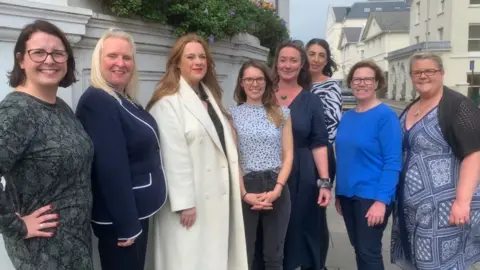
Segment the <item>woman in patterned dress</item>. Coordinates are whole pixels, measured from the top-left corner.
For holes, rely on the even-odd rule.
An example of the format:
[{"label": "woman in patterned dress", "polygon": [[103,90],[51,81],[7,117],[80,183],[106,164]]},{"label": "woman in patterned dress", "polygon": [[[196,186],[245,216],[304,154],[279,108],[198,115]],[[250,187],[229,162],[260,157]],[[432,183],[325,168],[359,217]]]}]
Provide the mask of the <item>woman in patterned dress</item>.
[{"label": "woman in patterned dress", "polygon": [[391,254],[393,262],[407,269],[431,270],[446,269],[466,270],[474,263],[480,260],[480,243],[478,236],[480,221],[480,190],[477,185],[480,178],[480,111],[469,98],[444,86],[443,85],[444,70],[441,57],[430,53],[414,55],[410,61],[410,73],[414,87],[419,94],[419,98],[409,105],[401,116],[401,121],[403,132],[403,148],[405,161],[398,188],[398,202],[394,216]]},{"label": "woman in patterned dress", "polygon": [[[314,38],[307,43],[306,50],[310,68],[310,74],[312,78],[312,87],[310,91],[321,99],[324,108],[325,120],[329,138],[328,153],[329,176],[334,182],[336,174],[336,160],[333,146],[337,131],[338,126],[342,116],[342,108],[343,104],[340,86],[337,81],[331,78],[333,74],[337,69],[337,65],[332,57],[328,42],[322,39]],[[326,208],[322,208],[323,213],[321,230],[323,234],[322,243],[322,251],[323,261],[326,261],[329,244],[329,233],[326,214]]]},{"label": "woman in patterned dress", "polygon": [[243,212],[248,258],[250,269],[253,262],[258,225],[262,223],[263,255],[265,269],[276,270],[283,270],[283,250],[285,237],[290,216],[290,197],[289,190],[286,184],[293,162],[293,144],[291,124],[288,108],[279,106],[273,89],[274,83],[265,64],[252,60],[243,64],[240,70],[234,94],[234,98],[238,105],[231,107],[230,112],[237,137],[241,170],[241,190],[243,201]]},{"label": "woman in patterned dress", "polygon": [[58,87],[69,87],[75,80],[75,63],[72,49],[64,34],[54,25],[45,21],[37,21],[24,27],[17,41],[14,51],[15,60],[13,69],[9,76],[9,84],[16,89],[7,95],[0,105],[0,174],[6,181],[3,191],[0,191],[0,231],[3,235],[7,252],[16,269],[33,270],[50,270],[93,269],[92,261],[90,220],[92,201],[90,185],[90,169],[93,156],[93,147],[92,142],[70,108],[63,100],[56,96]]}]

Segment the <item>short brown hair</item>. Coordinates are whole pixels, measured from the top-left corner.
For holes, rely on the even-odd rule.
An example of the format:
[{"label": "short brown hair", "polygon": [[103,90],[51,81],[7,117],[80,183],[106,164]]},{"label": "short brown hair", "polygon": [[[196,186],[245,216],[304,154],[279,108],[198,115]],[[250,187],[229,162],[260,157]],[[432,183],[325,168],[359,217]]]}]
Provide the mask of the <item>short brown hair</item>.
[{"label": "short brown hair", "polygon": [[[22,30],[18,38],[14,48],[14,65],[12,71],[8,73],[9,83],[10,87],[15,88],[25,83],[26,79],[25,71],[20,66],[20,62],[25,57],[26,51],[26,44],[33,33],[39,32],[43,32],[59,38],[63,44],[68,55],[67,66],[67,72],[63,79],[59,83],[59,87],[67,87],[76,82],[75,69],[75,61],[72,48],[65,35],[58,27],[47,21],[41,20],[37,20],[32,23],[25,26]],[[18,53],[21,58],[16,57]]]},{"label": "short brown hair", "polygon": [[374,62],[370,60],[362,60],[364,61],[357,62],[350,70],[347,76],[346,82],[348,87],[351,88],[351,82],[353,78],[353,76],[356,70],[360,68],[369,68],[374,71],[375,75],[375,79],[378,84],[376,91],[377,90],[386,87],[386,81],[385,79],[383,70]]}]

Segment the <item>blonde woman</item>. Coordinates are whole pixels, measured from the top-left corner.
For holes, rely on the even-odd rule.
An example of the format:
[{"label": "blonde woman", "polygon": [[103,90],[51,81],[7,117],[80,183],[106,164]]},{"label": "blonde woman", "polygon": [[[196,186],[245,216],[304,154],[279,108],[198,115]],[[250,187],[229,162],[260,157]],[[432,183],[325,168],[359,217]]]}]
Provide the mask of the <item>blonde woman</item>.
[{"label": "blonde woman", "polygon": [[98,238],[98,247],[102,268],[119,270],[144,269],[148,231],[148,218],[157,212],[166,201],[166,187],[158,141],[158,130],[155,120],[135,99],[135,91],[138,86],[138,79],[135,58],[135,45],[131,36],[119,29],[111,29],[106,32],[96,45],[92,58],[91,85],[80,98],[76,113],[93,142],[95,150],[92,172],[93,205],[92,218],[92,226],[95,234]]},{"label": "blonde woman", "polygon": [[191,34],[180,38],[173,47],[167,66],[165,77],[160,82],[160,86],[154,93],[147,107],[158,123],[160,130],[161,143],[169,189],[167,204],[155,217],[154,222],[155,241],[153,251],[155,259],[155,270],[190,270],[194,269],[237,270],[248,269],[240,193],[238,158],[232,131],[227,118],[227,114],[221,103],[221,89],[216,79],[214,63],[205,41],[196,35]]}]

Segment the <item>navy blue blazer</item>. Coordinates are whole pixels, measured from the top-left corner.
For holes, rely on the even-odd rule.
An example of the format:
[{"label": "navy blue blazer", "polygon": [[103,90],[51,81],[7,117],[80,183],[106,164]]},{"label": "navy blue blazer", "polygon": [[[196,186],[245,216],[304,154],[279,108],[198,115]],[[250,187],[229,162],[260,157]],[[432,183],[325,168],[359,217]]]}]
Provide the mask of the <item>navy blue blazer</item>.
[{"label": "navy blue blazer", "polygon": [[154,215],[164,204],[167,197],[167,190],[159,146],[158,128],[156,122],[152,116],[140,106],[135,105],[119,95],[120,102],[108,93],[90,86],[82,95],[77,106],[76,114],[86,131],[92,139],[95,151],[91,177],[93,197],[92,224],[95,233],[96,226],[103,225],[113,225],[115,231],[119,240],[127,240],[136,237],[142,233],[142,227],[140,221]]}]

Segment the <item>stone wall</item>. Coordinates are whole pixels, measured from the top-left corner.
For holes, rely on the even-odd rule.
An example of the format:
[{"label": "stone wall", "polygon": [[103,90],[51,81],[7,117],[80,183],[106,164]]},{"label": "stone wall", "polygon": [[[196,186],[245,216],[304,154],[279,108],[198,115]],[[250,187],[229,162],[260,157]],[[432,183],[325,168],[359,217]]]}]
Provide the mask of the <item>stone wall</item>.
[{"label": "stone wall", "polygon": [[[106,29],[114,26],[122,28],[134,36],[137,47],[137,64],[140,76],[140,88],[139,99],[144,105],[148,101],[162,75],[164,74],[169,51],[176,39],[172,34],[172,29],[167,26],[149,23],[137,20],[121,19],[110,15],[100,14],[97,1],[59,0],[0,0],[0,60],[0,74],[2,78],[0,82],[0,101],[11,91],[6,75],[13,67],[13,48],[21,29],[27,24],[32,22],[36,19],[46,19],[60,27],[67,35],[74,48],[74,52],[79,81],[70,87],[60,89],[58,95],[62,98],[74,109],[80,96],[89,84],[89,80],[92,51],[98,39]],[[258,39],[248,34],[240,34],[228,40],[222,40],[210,45],[216,65],[216,69],[220,83],[224,91],[223,101],[227,106],[233,103],[233,91],[239,68],[244,61],[251,59],[266,61],[269,49],[260,46]],[[14,270],[3,246],[3,240],[0,235],[0,265],[2,270]],[[81,2],[81,7],[77,6]]]}]

